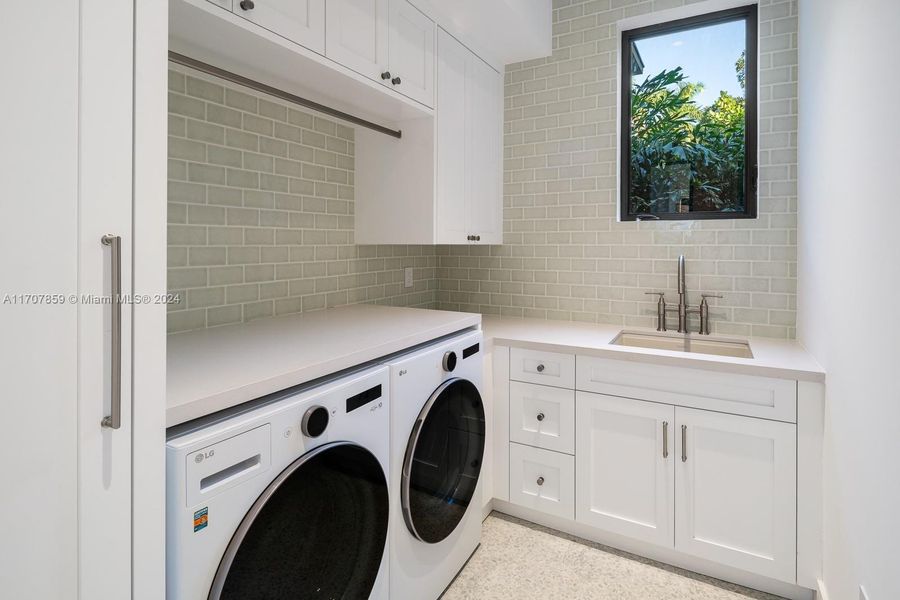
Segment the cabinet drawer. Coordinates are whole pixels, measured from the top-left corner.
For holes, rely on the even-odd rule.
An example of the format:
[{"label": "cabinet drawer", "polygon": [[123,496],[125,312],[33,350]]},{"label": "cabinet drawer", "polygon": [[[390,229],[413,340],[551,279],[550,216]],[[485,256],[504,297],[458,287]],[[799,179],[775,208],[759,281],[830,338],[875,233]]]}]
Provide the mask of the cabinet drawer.
[{"label": "cabinet drawer", "polygon": [[516,348],[512,348],[510,352],[510,379],[520,381],[564,388],[573,389],[575,382],[575,355]]},{"label": "cabinet drawer", "polygon": [[631,398],[796,423],[796,381],[726,373],[696,369],[656,365],[579,355],[577,359],[576,388],[580,390]]},{"label": "cabinet drawer", "polygon": [[575,437],[574,433],[575,391],[519,382],[510,382],[510,441],[570,454],[574,454]]},{"label": "cabinet drawer", "polygon": [[574,460],[573,456],[514,443],[510,443],[510,502],[563,518],[574,519]]}]

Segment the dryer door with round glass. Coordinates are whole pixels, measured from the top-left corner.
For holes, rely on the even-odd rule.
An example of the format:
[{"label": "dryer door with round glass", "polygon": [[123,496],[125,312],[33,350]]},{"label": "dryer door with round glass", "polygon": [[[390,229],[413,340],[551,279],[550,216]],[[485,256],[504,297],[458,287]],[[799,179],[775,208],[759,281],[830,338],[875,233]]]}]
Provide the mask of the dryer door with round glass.
[{"label": "dryer door with round glass", "polygon": [[228,546],[220,564],[209,594],[209,600],[229,600],[330,598],[368,598],[377,578],[384,553],[387,534],[389,505],[385,475],[377,459],[366,448],[347,442],[337,442],[318,447],[299,458],[281,473],[261,494],[243,520]]},{"label": "dryer door with round glass", "polygon": [[485,416],[481,397],[476,386],[471,381],[456,378],[446,381],[434,392],[420,413],[411,433],[404,460],[401,485],[401,500],[404,518],[411,533],[425,543],[438,543],[452,533],[461,520],[473,498],[481,469],[485,442]]}]

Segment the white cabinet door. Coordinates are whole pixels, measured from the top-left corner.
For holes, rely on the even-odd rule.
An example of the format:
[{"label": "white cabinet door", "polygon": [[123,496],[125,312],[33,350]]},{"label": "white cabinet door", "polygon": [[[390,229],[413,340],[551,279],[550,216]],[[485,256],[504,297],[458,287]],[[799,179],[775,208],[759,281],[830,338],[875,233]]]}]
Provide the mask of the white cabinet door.
[{"label": "white cabinet door", "polygon": [[328,0],[327,7],[325,53],[327,57],[373,80],[378,81],[390,86],[390,80],[393,75],[389,70],[389,0]]},{"label": "white cabinet door", "polygon": [[[285,38],[321,54],[325,52],[325,0],[259,0],[247,1],[233,0],[233,12]],[[330,4],[336,0],[330,0]]]},{"label": "white cabinet door", "polygon": [[575,450],[575,391],[518,382],[509,382],[509,436],[511,441],[565,453],[573,454]]},{"label": "white cabinet door", "polygon": [[434,22],[405,0],[390,0],[390,38],[389,49],[390,55],[389,66],[392,77],[391,82],[395,90],[429,107],[434,107],[435,27]]},{"label": "white cabinet door", "polygon": [[[79,598],[113,599],[131,596],[132,449],[131,354],[133,304],[123,303],[118,327],[113,318],[114,306],[109,302],[94,304],[83,300],[78,308],[79,402],[78,469],[79,483]],[[110,3],[103,0],[81,1],[81,25],[79,117],[79,200],[78,288],[81,296],[113,298],[115,245],[104,245],[100,240],[109,234],[120,238],[120,293],[126,297],[132,294],[133,203],[132,148],[134,69],[134,16],[131,3]],[[101,426],[101,422],[114,414],[114,402],[121,406],[121,427]],[[116,383],[114,355],[119,354],[121,380]],[[114,347],[117,336],[121,347]]]},{"label": "white cabinet door", "polygon": [[574,499],[575,481],[573,456],[514,443],[510,443],[510,502],[563,518],[574,519]]},{"label": "white cabinet door", "polygon": [[503,117],[503,76],[476,56],[472,55],[470,84],[467,89],[467,118],[468,148],[469,162],[467,199],[468,231],[475,236],[475,244],[502,244],[502,154],[501,137]]},{"label": "white cabinet door", "polygon": [[667,405],[589,393],[578,392],[576,396],[576,479],[578,483],[576,498],[576,521],[632,538],[670,547],[674,545],[674,442],[675,408]]},{"label": "white cabinet door", "polygon": [[436,107],[437,131],[437,243],[459,244],[468,243],[502,243],[501,147],[502,107],[502,76],[442,29],[438,28],[437,95]]},{"label": "white cabinet door", "polygon": [[468,220],[466,212],[467,179],[466,106],[467,88],[470,84],[471,52],[442,29],[438,29],[438,41],[436,117],[437,124],[436,155],[436,184],[437,220],[436,243],[453,244],[467,244]]},{"label": "white cabinet door", "polygon": [[[131,292],[132,195],[134,2],[81,1],[56,3],[53,11],[36,2],[13,3],[6,8],[0,30],[0,51],[16,58],[0,64],[4,84],[29,93],[6,95],[3,108],[17,117],[5,121],[0,151],[5,170],[16,174],[5,182],[0,218],[5,226],[0,241],[0,277],[6,297],[0,309],[0,377],[5,399],[0,404],[0,454],[5,460],[0,506],[0,595],[4,598],[86,598],[108,600],[132,597],[132,425],[130,407],[130,304],[122,310],[122,421],[118,430],[100,426],[110,409],[111,378],[109,268],[110,248],[102,246],[101,237],[109,232],[123,236],[122,293]],[[28,46],[40,47],[40,52],[21,52]]]},{"label": "white cabinet door", "polygon": [[787,582],[795,581],[796,515],[796,425],[781,422],[678,407],[676,411],[676,445],[678,456],[676,462],[676,550]]}]

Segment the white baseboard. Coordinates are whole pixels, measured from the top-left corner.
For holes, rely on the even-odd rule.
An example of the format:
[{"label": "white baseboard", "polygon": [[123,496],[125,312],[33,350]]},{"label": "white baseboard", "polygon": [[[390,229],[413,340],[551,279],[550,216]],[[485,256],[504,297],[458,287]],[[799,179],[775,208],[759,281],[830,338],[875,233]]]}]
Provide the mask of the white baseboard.
[{"label": "white baseboard", "polygon": [[494,500],[492,499],[482,506],[482,520],[486,519],[494,509]]},{"label": "white baseboard", "polygon": [[794,600],[813,600],[816,591],[793,584],[772,579],[688,555],[671,549],[609,533],[574,521],[544,514],[538,511],[509,503],[495,498],[493,502],[493,509],[499,512],[622,551],[718,579]]}]

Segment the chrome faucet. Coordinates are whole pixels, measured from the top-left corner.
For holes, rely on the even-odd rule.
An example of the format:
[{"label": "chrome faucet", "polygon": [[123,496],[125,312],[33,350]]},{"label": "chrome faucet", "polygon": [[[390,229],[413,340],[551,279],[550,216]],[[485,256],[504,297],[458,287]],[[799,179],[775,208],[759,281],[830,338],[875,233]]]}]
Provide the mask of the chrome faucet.
[{"label": "chrome faucet", "polygon": [[709,306],[707,298],[720,298],[724,296],[712,294],[701,294],[702,299],[699,307],[692,307],[687,304],[687,295],[685,275],[685,258],[683,254],[678,257],[677,290],[679,299],[677,307],[671,308],[667,306],[664,293],[660,292],[645,292],[645,294],[659,296],[657,307],[657,331],[667,331],[666,320],[666,313],[670,310],[677,311],[678,319],[678,333],[687,333],[687,318],[689,314],[699,314],[700,320],[698,334],[705,335],[710,335],[709,318]]}]

